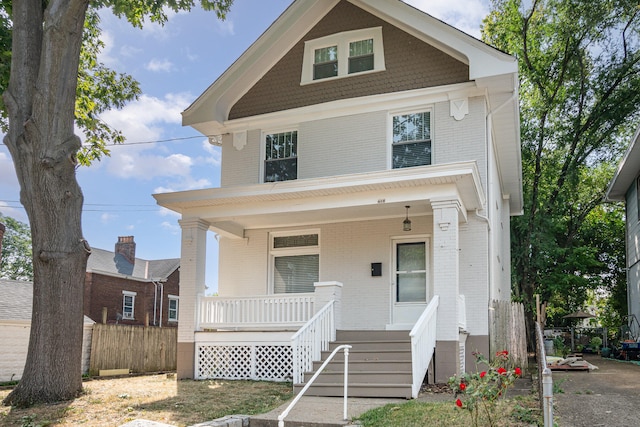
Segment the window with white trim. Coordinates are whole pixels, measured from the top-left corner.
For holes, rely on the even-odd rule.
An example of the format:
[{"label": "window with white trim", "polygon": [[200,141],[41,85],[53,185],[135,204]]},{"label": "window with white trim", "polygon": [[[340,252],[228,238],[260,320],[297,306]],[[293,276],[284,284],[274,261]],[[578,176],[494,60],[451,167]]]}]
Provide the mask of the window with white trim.
[{"label": "window with white trim", "polygon": [[319,281],[319,234],[314,232],[295,234],[271,234],[271,248],[272,288],[274,294],[287,293],[304,293],[315,292],[314,283]]},{"label": "window with white trim", "polygon": [[265,134],[265,152],[264,175],[264,182],[272,182],[292,180],[297,179],[297,131],[290,131],[286,132]]},{"label": "window with white trim", "polygon": [[431,115],[430,111],[422,111],[413,113],[394,115],[392,118],[392,168],[401,168],[427,165],[431,164],[432,145],[431,134]]},{"label": "window with white trim", "polygon": [[137,294],[136,292],[122,290],[123,296],[123,319],[127,319],[131,320],[134,319],[135,298]]},{"label": "window with white trim", "polygon": [[385,70],[384,52],[382,38],[382,27],[370,28],[343,32],[305,42],[301,84],[306,84],[333,78],[339,78],[361,73],[381,71]]},{"label": "window with white trim", "polygon": [[178,316],[179,298],[178,296],[170,295],[168,297],[169,301],[168,308],[168,321],[173,322],[177,322],[178,320]]}]

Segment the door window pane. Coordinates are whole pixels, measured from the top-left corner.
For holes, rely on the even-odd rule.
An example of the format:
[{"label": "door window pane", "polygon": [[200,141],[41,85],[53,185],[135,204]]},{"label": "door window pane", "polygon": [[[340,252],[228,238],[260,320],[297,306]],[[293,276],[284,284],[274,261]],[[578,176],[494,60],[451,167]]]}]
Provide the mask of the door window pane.
[{"label": "door window pane", "polygon": [[398,244],[396,247],[396,283],[397,289],[396,302],[426,302],[426,244],[423,242]]}]

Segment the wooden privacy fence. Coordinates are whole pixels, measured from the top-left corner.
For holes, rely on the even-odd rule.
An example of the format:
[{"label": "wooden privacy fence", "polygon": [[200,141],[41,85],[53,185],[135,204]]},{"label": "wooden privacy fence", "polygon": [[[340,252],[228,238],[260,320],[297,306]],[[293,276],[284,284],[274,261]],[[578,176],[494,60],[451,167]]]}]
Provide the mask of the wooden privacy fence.
[{"label": "wooden privacy fence", "polygon": [[510,355],[510,360],[513,365],[523,368],[527,366],[527,348],[525,318],[524,308],[523,304],[506,301],[496,301],[494,300],[491,305],[490,316],[490,335],[491,339],[490,348],[493,355],[496,351],[508,350]]},{"label": "wooden privacy fence", "polygon": [[167,328],[104,324],[94,324],[93,329],[90,365],[90,374],[97,374],[100,370],[113,369],[128,369],[132,372],[138,373],[145,372],[172,371],[176,369],[177,347],[177,328]]}]

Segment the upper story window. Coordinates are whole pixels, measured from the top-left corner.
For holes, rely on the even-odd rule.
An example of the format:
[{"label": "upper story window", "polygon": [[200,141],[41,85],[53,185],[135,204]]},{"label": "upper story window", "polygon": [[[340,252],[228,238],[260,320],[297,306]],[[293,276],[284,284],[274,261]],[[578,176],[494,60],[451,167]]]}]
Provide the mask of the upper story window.
[{"label": "upper story window", "polygon": [[265,153],[264,182],[272,182],[292,180],[297,179],[297,131],[290,131],[288,132],[274,133],[265,135]]},{"label": "upper story window", "polygon": [[137,294],[136,292],[124,291],[123,289],[123,319],[134,319],[135,298]]},{"label": "upper story window", "polygon": [[340,78],[359,73],[381,71],[385,70],[384,53],[382,38],[382,27],[375,27],[366,29],[343,32],[305,42],[301,84],[306,84],[333,78]]},{"label": "upper story window", "polygon": [[395,115],[392,120],[392,168],[399,168],[428,165],[431,165],[431,115],[429,111],[424,111],[415,113]]},{"label": "upper story window", "polygon": [[179,296],[169,295],[168,297],[169,301],[168,314],[168,320],[171,322],[177,322],[178,320],[178,314]]},{"label": "upper story window", "polygon": [[334,77],[338,75],[338,69],[337,46],[330,46],[315,50],[314,59],[314,74],[313,79],[316,80],[330,77]]}]

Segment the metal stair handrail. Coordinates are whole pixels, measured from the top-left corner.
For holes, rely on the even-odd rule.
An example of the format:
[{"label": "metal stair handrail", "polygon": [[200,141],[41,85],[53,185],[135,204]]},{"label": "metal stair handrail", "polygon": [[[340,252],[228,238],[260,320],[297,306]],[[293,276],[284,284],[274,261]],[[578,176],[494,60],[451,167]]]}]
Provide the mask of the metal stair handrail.
[{"label": "metal stair handrail", "polygon": [[284,419],[289,413],[328,364],[340,350],[344,350],[344,394],[343,415],[343,419],[346,421],[348,417],[347,410],[348,384],[348,362],[349,350],[353,346],[345,344],[337,347],[329,356],[294,399],[282,413],[278,417],[278,427],[284,427]]}]

